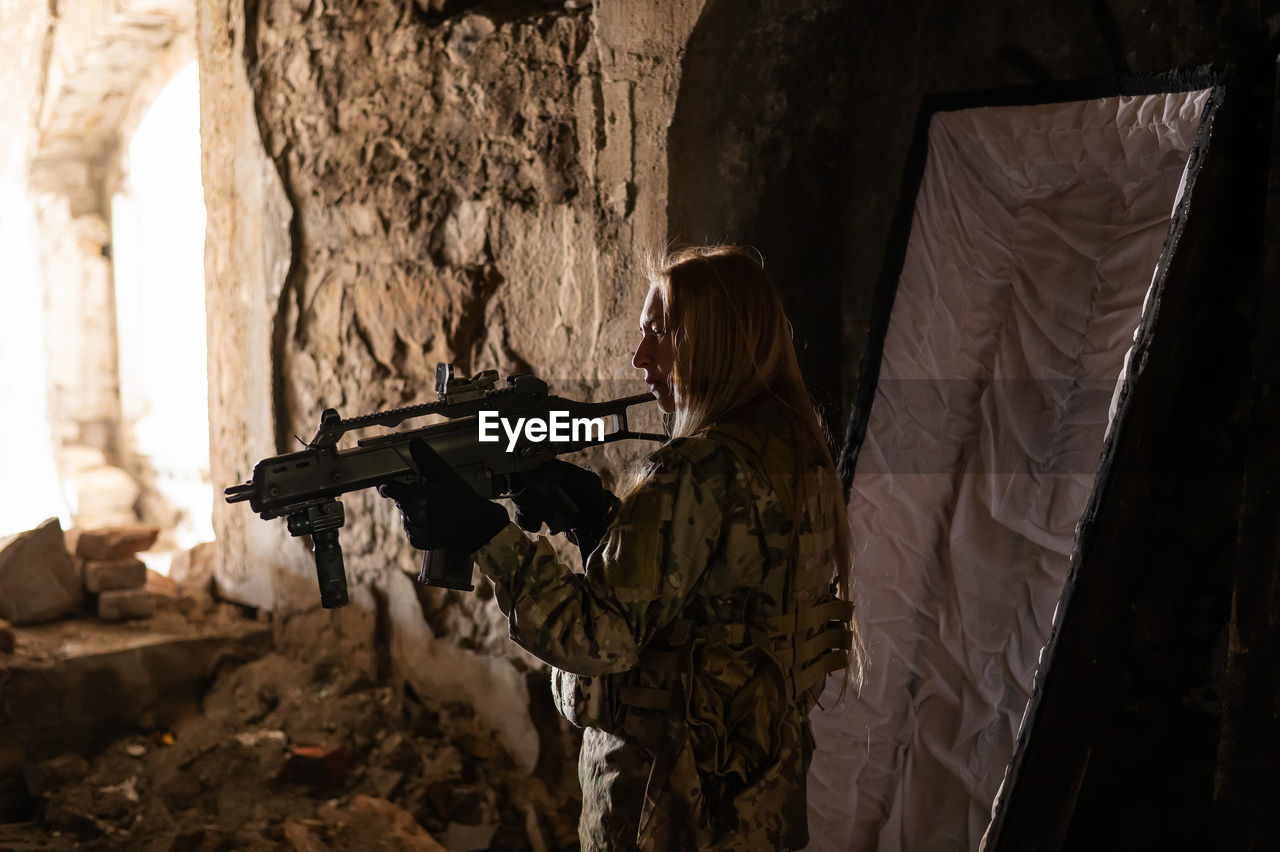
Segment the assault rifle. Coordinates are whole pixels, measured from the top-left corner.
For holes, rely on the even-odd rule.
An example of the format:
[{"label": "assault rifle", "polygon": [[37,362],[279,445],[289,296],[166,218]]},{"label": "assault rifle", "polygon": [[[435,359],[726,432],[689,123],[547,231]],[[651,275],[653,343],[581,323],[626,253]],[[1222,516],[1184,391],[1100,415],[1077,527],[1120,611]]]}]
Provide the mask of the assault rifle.
[{"label": "assault rifle", "polygon": [[[527,484],[522,477],[555,456],[622,439],[667,440],[663,434],[632,432],[627,425],[627,408],[655,400],[649,393],[596,403],[581,402],[550,395],[546,381],[528,375],[510,376],[503,387],[496,387],[498,371],[486,370],[469,379],[454,378],[452,364],[439,363],[436,370],[437,401],[343,419],[335,409],[324,409],[317,433],[304,450],[264,459],[255,466],[252,480],[225,490],[227,503],[247,501],[264,520],[285,516],[292,536],[311,535],[322,606],[335,609],[348,603],[347,583],[338,532],[346,519],[339,495],[392,482],[421,483],[420,474],[410,455],[410,443],[421,438],[484,498],[492,499],[516,494]],[[472,564],[469,554],[426,552],[418,581],[443,588],[471,590]],[[338,441],[348,432],[375,426],[396,427],[405,420],[439,414],[448,420],[409,431],[391,432],[358,440],[356,446],[339,450]],[[565,426],[565,440],[553,440],[546,427],[512,431],[509,424],[524,422]],[[588,430],[586,423],[612,417],[614,430],[606,433],[603,422]]]}]

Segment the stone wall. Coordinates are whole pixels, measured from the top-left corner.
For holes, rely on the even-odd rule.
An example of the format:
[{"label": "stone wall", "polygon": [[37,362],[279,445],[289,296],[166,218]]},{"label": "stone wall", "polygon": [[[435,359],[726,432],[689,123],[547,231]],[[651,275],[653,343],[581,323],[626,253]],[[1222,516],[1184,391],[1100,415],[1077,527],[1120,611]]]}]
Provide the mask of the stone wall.
[{"label": "stone wall", "polygon": [[[634,328],[645,289],[639,259],[666,244],[666,147],[683,48],[701,3],[611,3],[569,11],[562,2],[477,3],[446,16],[414,3],[201,3],[198,18],[207,223],[206,256],[213,478],[218,489],[248,478],[257,459],[294,449],[314,432],[320,410],[332,406],[347,416],[432,398],[434,363],[451,360],[462,375],[483,368],[539,374],[569,396],[603,399],[640,391],[630,363]],[[386,623],[394,674],[418,690],[470,699],[521,765],[531,770],[540,750],[527,708],[547,690],[542,666],[507,640],[505,623],[490,597],[414,587],[418,556],[405,542],[393,506],[371,493],[344,497],[348,522],[341,537],[356,604],[374,607]],[[220,588],[232,597],[284,613],[316,606],[313,560],[302,540],[288,538],[283,521],[263,523],[243,504],[215,506]],[[610,476],[644,451],[629,447],[592,456]],[[532,700],[525,679],[537,681]]]},{"label": "stone wall", "polygon": [[[211,363],[215,482],[247,477],[256,459],[297,446],[293,436],[310,436],[321,408],[334,407],[349,415],[431,398],[435,362],[453,361],[461,374],[482,368],[538,373],[566,393],[633,393],[629,333],[643,295],[638,255],[666,241],[664,130],[670,119],[677,52],[697,11],[691,4],[605,4],[596,10],[566,11],[562,3],[479,4],[453,17],[432,16],[412,4],[250,4],[242,22],[240,5],[208,4],[201,16],[209,236],[210,339],[229,342]],[[349,516],[377,521],[351,524],[343,537],[349,570],[360,581],[411,558],[382,500],[355,494],[346,502]],[[239,536],[245,514],[240,506],[217,509],[219,538]],[[262,551],[281,563],[276,542],[244,550],[250,562]],[[232,585],[246,579],[248,567],[227,564],[222,571]],[[254,180],[261,153],[271,168]],[[283,563],[303,571],[306,555]]]}]

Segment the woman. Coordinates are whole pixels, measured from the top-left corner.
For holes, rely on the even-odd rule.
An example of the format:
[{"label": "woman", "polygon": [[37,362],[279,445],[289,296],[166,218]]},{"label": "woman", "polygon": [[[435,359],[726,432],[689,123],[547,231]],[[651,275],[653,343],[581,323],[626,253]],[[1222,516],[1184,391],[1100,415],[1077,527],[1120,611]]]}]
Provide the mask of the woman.
[{"label": "woman", "polygon": [[[653,455],[634,489],[617,505],[600,487],[598,477],[562,462],[548,470],[579,511],[571,523],[587,558],[583,575],[560,563],[546,540],[531,540],[508,521],[502,508],[477,497],[424,447],[420,461],[430,486],[412,494],[393,489],[415,547],[453,547],[470,553],[493,585],[515,641],[554,667],[553,686],[560,711],[584,731],[579,767],[584,796],[580,832],[583,849],[797,849],[808,843],[805,780],[813,745],[806,718],[830,670],[860,676],[861,655],[848,599],[850,552],[842,495],[820,423],[804,389],[782,305],[757,259],[736,247],[707,247],[678,251],[656,267],[640,320],[641,339],[633,359],[667,418],[672,439]],[[516,497],[523,527],[540,527],[545,496],[533,490]],[[589,530],[605,530],[597,547]]]}]

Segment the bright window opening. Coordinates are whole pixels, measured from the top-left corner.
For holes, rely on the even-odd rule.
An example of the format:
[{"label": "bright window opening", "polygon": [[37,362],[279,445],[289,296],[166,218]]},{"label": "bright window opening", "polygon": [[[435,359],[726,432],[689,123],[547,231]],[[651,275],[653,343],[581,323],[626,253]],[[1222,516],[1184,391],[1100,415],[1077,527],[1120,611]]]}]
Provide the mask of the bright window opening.
[{"label": "bright window opening", "polygon": [[[209,469],[205,294],[203,275],[204,211],[200,166],[198,71],[194,62],[175,75],[143,119],[127,149],[124,180],[112,203],[113,247],[124,445],[134,468],[143,471],[144,515],[174,529],[170,546],[181,550],[213,538],[211,519],[213,497]],[[153,568],[167,570],[167,557],[158,557]]]}]

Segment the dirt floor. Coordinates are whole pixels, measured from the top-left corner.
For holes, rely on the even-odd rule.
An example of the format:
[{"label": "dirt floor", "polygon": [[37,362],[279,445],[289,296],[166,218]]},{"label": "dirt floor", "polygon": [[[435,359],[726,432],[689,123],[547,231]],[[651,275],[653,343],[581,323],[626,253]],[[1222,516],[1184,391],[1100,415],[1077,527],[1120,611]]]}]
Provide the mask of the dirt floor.
[{"label": "dirt floor", "polygon": [[323,612],[276,626],[274,650],[254,661],[223,668],[203,698],[169,726],[120,738],[93,757],[67,753],[26,768],[25,783],[36,803],[30,821],[0,826],[0,850],[244,850],[275,849],[546,850],[577,848],[576,822],[581,792],[564,765],[571,743],[536,777],[519,774],[492,734],[477,723],[470,707],[404,691],[376,682],[376,650],[323,640],[326,621]]}]

